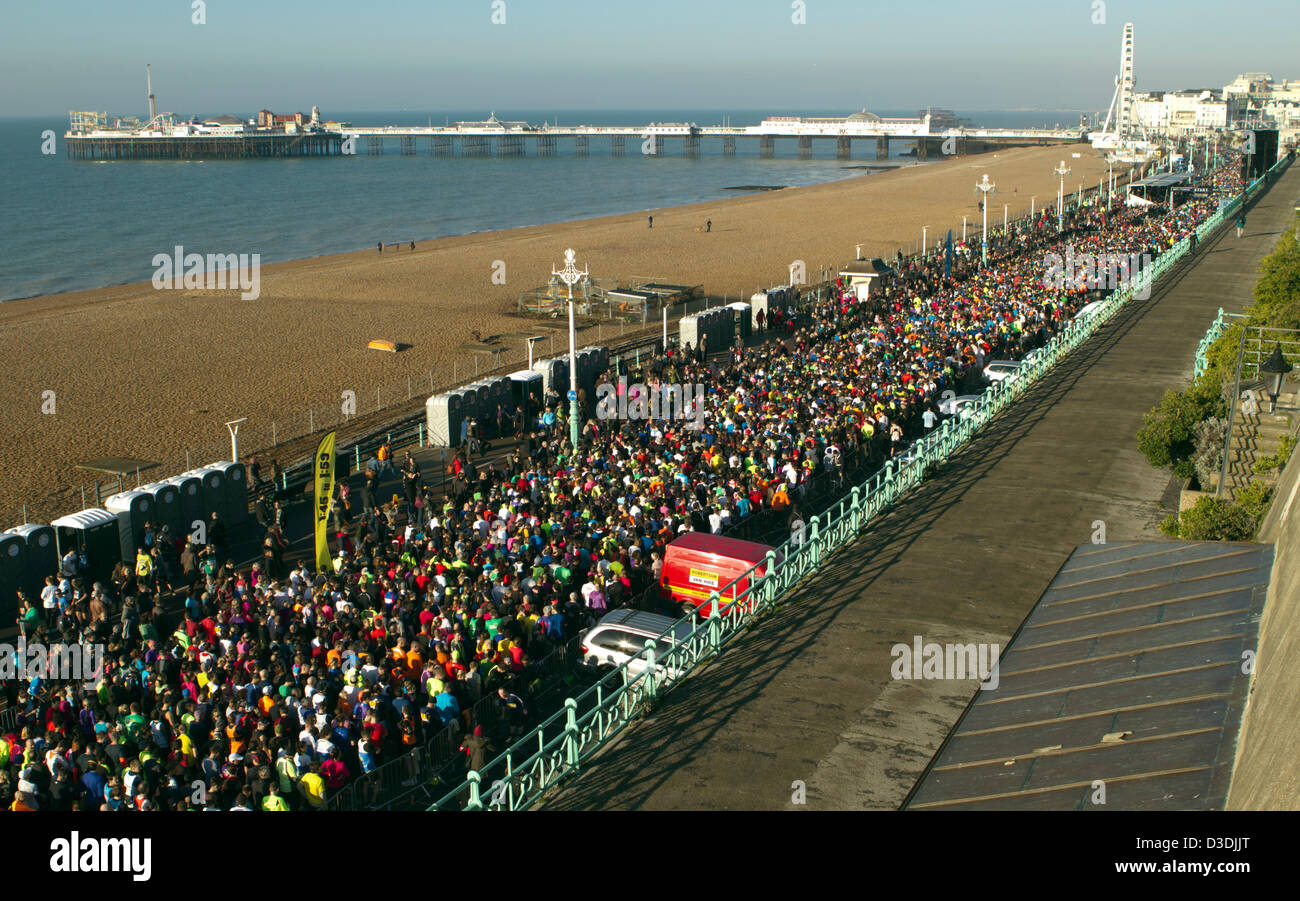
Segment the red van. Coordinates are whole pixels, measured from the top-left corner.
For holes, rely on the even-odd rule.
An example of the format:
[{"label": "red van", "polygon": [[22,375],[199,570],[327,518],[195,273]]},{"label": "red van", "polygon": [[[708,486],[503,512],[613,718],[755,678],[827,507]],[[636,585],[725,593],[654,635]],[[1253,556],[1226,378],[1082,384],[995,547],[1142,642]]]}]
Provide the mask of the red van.
[{"label": "red van", "polygon": [[[683,612],[697,613],[705,617],[711,615],[712,607],[708,602],[711,591],[722,593],[725,587],[724,601],[729,601],[733,593],[730,583],[739,577],[734,587],[735,596],[740,596],[748,587],[752,576],[764,576],[768,552],[774,549],[766,545],[707,533],[691,531],[683,534],[667,546],[660,583],[663,596],[680,605]],[[751,573],[746,573],[755,563],[760,565]],[[726,612],[730,604],[723,602],[722,611]]]}]

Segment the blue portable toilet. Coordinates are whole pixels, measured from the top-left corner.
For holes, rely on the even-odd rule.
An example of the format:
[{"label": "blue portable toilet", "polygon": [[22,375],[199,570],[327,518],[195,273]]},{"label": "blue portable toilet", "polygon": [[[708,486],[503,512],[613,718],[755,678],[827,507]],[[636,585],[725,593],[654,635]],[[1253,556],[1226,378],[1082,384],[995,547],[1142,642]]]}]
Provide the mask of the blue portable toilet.
[{"label": "blue portable toilet", "polygon": [[203,486],[201,478],[191,472],[165,480],[177,488],[180,511],[180,530],[178,537],[187,536],[193,534],[196,522],[203,524],[205,529],[208,518],[204,513],[203,500]]},{"label": "blue portable toilet", "polygon": [[18,601],[16,593],[20,588],[28,592],[29,597],[35,602],[39,595],[32,593],[28,583],[28,574],[26,562],[26,541],[21,535],[6,532],[0,535],[0,622],[7,624],[16,620],[18,611]]},{"label": "blue portable toilet", "polygon": [[153,520],[155,507],[152,493],[138,488],[113,495],[103,501],[104,508],[118,516],[121,526],[119,533],[121,545],[122,560],[130,562],[135,560],[137,549],[143,545],[143,534],[146,522]]},{"label": "blue portable toilet", "polygon": [[201,481],[201,505],[203,513],[202,517],[205,523],[211,523],[211,513],[218,513],[222,521],[226,521],[228,512],[227,507],[224,469],[220,467],[205,466],[185,474],[193,476]]},{"label": "blue portable toilet", "polygon": [[51,524],[54,528],[60,557],[72,549],[85,555],[88,565],[88,573],[90,582],[108,579],[119,562],[124,562],[120,534],[120,521],[117,515],[103,508],[91,508],[55,520]]},{"label": "blue portable toilet", "polygon": [[156,482],[142,486],[139,490],[148,492],[154,497],[154,520],[160,527],[164,525],[169,526],[173,538],[187,533],[182,520],[179,487],[169,482]]},{"label": "blue portable toilet", "polygon": [[[250,519],[249,492],[247,476],[244,466],[238,462],[220,461],[208,468],[222,468],[224,475],[225,495],[228,509],[222,515],[228,526],[241,526]],[[341,460],[345,460],[347,455],[340,455]]]},{"label": "blue portable toilet", "polygon": [[7,530],[5,534],[17,535],[23,539],[24,545],[23,562],[26,580],[24,584],[30,596],[36,597],[44,586],[45,576],[57,575],[60,569],[60,557],[57,547],[55,531],[50,525],[27,523]]}]

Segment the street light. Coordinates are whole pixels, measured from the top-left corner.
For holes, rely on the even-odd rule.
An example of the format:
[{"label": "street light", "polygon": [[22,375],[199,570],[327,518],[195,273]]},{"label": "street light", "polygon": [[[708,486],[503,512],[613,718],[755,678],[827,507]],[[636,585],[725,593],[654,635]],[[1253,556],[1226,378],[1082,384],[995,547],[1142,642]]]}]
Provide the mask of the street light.
[{"label": "street light", "polygon": [[1282,383],[1286,375],[1292,371],[1293,367],[1284,359],[1278,342],[1269,358],[1260,366],[1260,371],[1268,375],[1267,383],[1271,404],[1270,412],[1275,412],[1277,400],[1281,392]]},{"label": "street light", "polygon": [[928,226],[923,226],[922,255],[924,257],[927,247],[927,232]]},{"label": "street light", "polygon": [[982,265],[987,265],[987,204],[988,197],[995,189],[996,185],[988,180],[988,175],[984,174],[981,181],[976,184],[976,190],[980,191],[982,195],[981,206],[983,215],[982,236]]},{"label": "street light", "polygon": [[586,269],[579,271],[576,266],[576,253],[571,249],[565,249],[565,266],[563,270],[553,270],[553,276],[559,277],[568,289],[569,339],[569,388],[570,410],[570,435],[572,447],[576,452],[579,442],[578,407],[574,310],[572,294],[572,286],[588,274]]},{"label": "street light", "polygon": [[1065,175],[1069,174],[1071,170],[1065,164],[1063,159],[1058,166],[1052,171],[1059,176],[1060,180],[1058,188],[1058,201],[1057,205],[1058,215],[1058,233],[1063,231],[1063,213],[1062,209],[1063,201],[1063,187]]}]

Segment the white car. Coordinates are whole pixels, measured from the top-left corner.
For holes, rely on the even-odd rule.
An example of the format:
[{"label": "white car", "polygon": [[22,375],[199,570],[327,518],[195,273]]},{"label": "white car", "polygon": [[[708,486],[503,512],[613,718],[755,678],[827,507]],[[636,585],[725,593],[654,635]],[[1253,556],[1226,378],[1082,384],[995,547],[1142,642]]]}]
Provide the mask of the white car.
[{"label": "white car", "polygon": [[990,361],[983,371],[985,377],[991,382],[995,383],[1005,380],[1014,381],[1018,377],[1019,371],[1024,364],[1020,362],[1001,360]]},{"label": "white car", "polygon": [[964,418],[969,415],[974,404],[980,400],[980,395],[963,395],[961,396],[949,397],[940,401],[938,407],[941,414],[949,416],[957,416]]},{"label": "white car", "polygon": [[[662,659],[675,644],[686,640],[694,630],[690,621],[680,622],[658,614],[626,609],[620,609],[608,613],[581,637],[581,654],[584,665],[599,669],[617,667],[629,661],[628,674],[633,678],[646,670],[646,661],[643,657],[647,640],[656,640],[656,659]],[[667,673],[668,679],[675,679],[680,674],[678,670],[657,664],[657,669]]]},{"label": "white car", "polygon": [[1074,321],[1085,320],[1095,315],[1103,305],[1104,301],[1093,301],[1083,307],[1078,311],[1073,318]]}]

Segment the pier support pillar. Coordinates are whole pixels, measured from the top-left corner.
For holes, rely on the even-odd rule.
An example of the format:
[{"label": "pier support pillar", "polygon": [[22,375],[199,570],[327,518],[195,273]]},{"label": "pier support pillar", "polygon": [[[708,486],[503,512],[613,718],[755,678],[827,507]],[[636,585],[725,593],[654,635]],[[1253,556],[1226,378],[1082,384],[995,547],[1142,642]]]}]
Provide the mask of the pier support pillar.
[{"label": "pier support pillar", "polygon": [[497,138],[497,155],[502,157],[509,156],[520,156],[524,154],[523,137],[518,135],[508,135]]},{"label": "pier support pillar", "polygon": [[415,154],[415,140],[414,136],[401,136],[401,151],[402,155],[406,156]]},{"label": "pier support pillar", "polygon": [[879,136],[876,140],[876,156],[877,160],[887,160],[889,151],[889,138],[886,136]]},{"label": "pier support pillar", "polygon": [[761,135],[759,138],[759,154],[760,158],[770,159],[774,157],[774,137],[770,135]]},{"label": "pier support pillar", "polygon": [[490,155],[491,149],[491,138],[487,136],[476,136],[466,136],[461,139],[461,155],[464,157],[481,157]]},{"label": "pier support pillar", "polygon": [[384,151],[382,138],[374,137],[367,137],[367,151],[369,155],[382,155]]},{"label": "pier support pillar", "polygon": [[452,156],[452,139],[449,137],[436,136],[432,138],[432,154],[436,157],[448,157]]},{"label": "pier support pillar", "polygon": [[575,136],[575,155],[579,157],[585,157],[589,156],[589,137],[585,135]]},{"label": "pier support pillar", "polygon": [[837,136],[836,155],[838,160],[847,160],[851,159],[851,137],[847,136]]},{"label": "pier support pillar", "polygon": [[804,160],[811,158],[812,154],[812,137],[805,135],[798,138],[798,153],[799,159]]},{"label": "pier support pillar", "polygon": [[539,135],[536,140],[537,142],[537,156],[542,157],[552,157],[556,155],[556,138],[552,135]]},{"label": "pier support pillar", "polygon": [[723,155],[726,157],[734,157],[736,154],[736,144],[734,136],[725,136],[723,139]]},{"label": "pier support pillar", "polygon": [[699,137],[695,135],[686,135],[683,140],[683,156],[690,158],[698,157],[699,153]]},{"label": "pier support pillar", "polygon": [[625,136],[619,135],[611,136],[611,155],[614,157],[623,157],[625,154]]},{"label": "pier support pillar", "polygon": [[922,137],[923,138],[917,138],[916,142],[917,160],[922,161],[928,159],[928,143],[926,139]]}]

